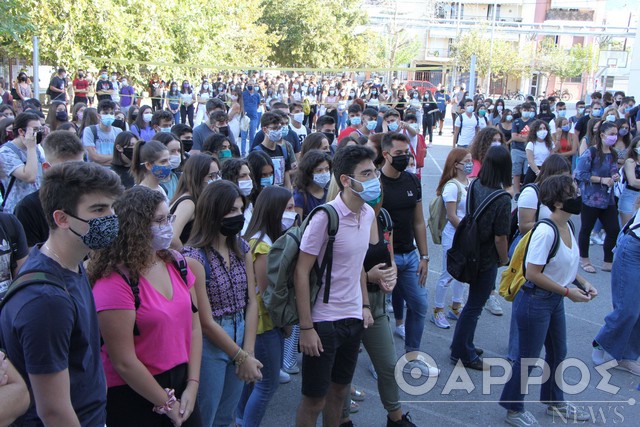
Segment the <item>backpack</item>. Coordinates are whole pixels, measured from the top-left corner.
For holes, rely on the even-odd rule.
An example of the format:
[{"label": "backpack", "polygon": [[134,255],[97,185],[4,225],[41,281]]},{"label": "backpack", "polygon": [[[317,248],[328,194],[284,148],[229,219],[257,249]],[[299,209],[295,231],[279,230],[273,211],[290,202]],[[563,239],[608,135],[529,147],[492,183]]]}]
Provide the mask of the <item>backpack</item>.
[{"label": "backpack", "polygon": [[[555,223],[549,219],[542,219],[536,223],[532,229],[524,235],[517,245],[510,261],[508,268],[502,272],[499,289],[499,293],[506,301],[512,301],[519,290],[526,281],[526,258],[528,251],[531,237],[538,226],[543,223],[551,226],[554,232],[554,239],[544,267],[542,271],[553,257],[556,255],[560,244],[560,238],[558,229]],[[569,221],[572,234],[575,233],[573,222]]]},{"label": "backpack", "polygon": [[305,115],[309,115],[311,111],[311,107],[310,102],[307,98],[305,98],[302,103],[303,112]]},{"label": "backpack", "polygon": [[33,284],[46,284],[56,286],[65,292],[75,304],[75,301],[71,297],[63,281],[56,276],[49,272],[40,270],[27,270],[22,272],[15,278],[14,278],[3,298],[0,301],[0,313],[6,304],[15,294]]},{"label": "backpack", "polygon": [[510,194],[503,190],[497,190],[493,192],[484,200],[472,215],[471,208],[473,205],[473,189],[478,180],[474,180],[469,188],[467,196],[466,215],[460,222],[456,230],[451,248],[447,252],[447,270],[452,277],[461,282],[466,283],[470,283],[475,280],[480,270],[480,245],[478,220],[490,205],[498,198]]},{"label": "backpack", "polygon": [[[519,231],[518,206],[513,210],[511,214],[510,227],[510,231],[508,241],[510,247],[518,235]],[[539,190],[538,185],[534,183],[524,185],[521,189],[521,193],[525,188],[529,187],[533,188],[535,192],[538,199],[536,211],[535,220],[538,221],[538,219],[541,203],[539,197]]]},{"label": "backpack", "polygon": [[627,185],[626,175],[624,170],[624,166],[622,166],[618,171],[620,178],[617,182],[614,182],[613,188],[615,197],[620,198]]},{"label": "backpack", "polygon": [[[429,213],[428,224],[431,234],[433,242],[438,245],[442,243],[442,233],[447,222],[445,202],[442,195],[434,197],[429,204]],[[461,200],[462,186],[457,180],[451,179],[446,183],[454,182],[458,190],[456,203],[459,204]]]},{"label": "backpack", "polygon": [[268,285],[262,294],[262,299],[275,327],[282,327],[299,323],[294,285],[294,274],[300,249],[301,240],[307,226],[315,214],[321,211],[327,212],[328,220],[328,240],[321,266],[317,260],[309,277],[310,293],[310,306],[314,305],[318,296],[324,274],[325,276],[325,288],[323,298],[323,303],[328,303],[330,290],[333,253],[333,247],[339,226],[339,217],[334,207],[329,204],[324,204],[317,207],[310,213],[299,227],[292,227],[283,235],[274,242],[267,257],[267,267]]},{"label": "backpack", "polygon": [[[458,114],[458,116],[460,119],[460,130],[456,138],[455,144],[457,144],[461,133],[463,128],[463,116],[467,115],[465,114],[467,113],[461,113],[463,114]],[[479,118],[474,112],[474,116],[476,120],[477,124],[476,129],[475,127],[476,133],[480,126],[479,123]],[[454,122],[454,128],[455,126],[455,120]]]}]

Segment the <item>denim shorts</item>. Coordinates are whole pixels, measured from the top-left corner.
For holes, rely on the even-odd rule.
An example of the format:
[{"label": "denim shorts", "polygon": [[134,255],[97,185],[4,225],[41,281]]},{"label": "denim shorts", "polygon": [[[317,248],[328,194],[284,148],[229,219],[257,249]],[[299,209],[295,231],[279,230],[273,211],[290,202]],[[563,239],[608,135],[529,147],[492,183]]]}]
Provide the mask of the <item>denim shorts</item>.
[{"label": "denim shorts", "polygon": [[632,190],[628,188],[625,188],[620,197],[618,203],[618,211],[624,214],[633,215],[637,209],[636,204],[640,196],[640,191]]},{"label": "denim shorts", "polygon": [[526,174],[526,171],[528,167],[528,163],[526,153],[525,151],[517,149],[511,149],[512,169],[512,176],[517,176]]}]

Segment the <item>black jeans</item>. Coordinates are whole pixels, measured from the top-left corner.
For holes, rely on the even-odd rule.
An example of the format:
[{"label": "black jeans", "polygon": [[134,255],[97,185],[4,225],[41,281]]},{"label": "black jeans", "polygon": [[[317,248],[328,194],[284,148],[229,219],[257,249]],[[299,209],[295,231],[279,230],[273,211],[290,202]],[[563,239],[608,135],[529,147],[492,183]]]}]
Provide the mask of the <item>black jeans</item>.
[{"label": "black jeans", "polygon": [[194,106],[193,104],[186,107],[183,105],[180,107],[181,123],[186,124],[188,119],[189,124],[193,129],[194,125]]},{"label": "black jeans", "polygon": [[604,254],[604,262],[609,263],[613,261],[613,255],[612,250],[615,245],[616,239],[620,229],[618,218],[618,212],[615,205],[610,205],[605,209],[591,207],[583,204],[581,215],[581,226],[578,243],[579,243],[580,257],[585,258],[589,257],[590,236],[597,219],[601,221],[606,234],[603,246]]},{"label": "black jeans", "polygon": [[434,119],[433,114],[429,114],[425,112],[423,115],[422,124],[422,134],[425,138],[426,140],[427,133],[429,138],[429,140],[428,138],[429,143],[433,142],[433,131]]}]

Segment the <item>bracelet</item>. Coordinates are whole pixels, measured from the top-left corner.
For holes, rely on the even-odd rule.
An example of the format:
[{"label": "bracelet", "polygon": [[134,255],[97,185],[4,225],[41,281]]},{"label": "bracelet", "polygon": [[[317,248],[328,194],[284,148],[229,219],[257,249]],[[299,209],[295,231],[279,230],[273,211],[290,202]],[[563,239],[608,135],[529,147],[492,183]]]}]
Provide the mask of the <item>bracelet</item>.
[{"label": "bracelet", "polygon": [[363,304],[362,306],[363,310],[365,308],[371,310],[371,308],[369,304]]},{"label": "bracelet", "polygon": [[241,347],[239,347],[239,349],[235,356],[233,357],[232,361],[235,362],[238,357],[242,352],[243,351]]},{"label": "bracelet", "polygon": [[186,382],[194,382],[198,384],[199,386],[200,382],[198,379],[193,378],[188,378]]},{"label": "bracelet", "polygon": [[177,400],[175,396],[175,390],[167,388],[163,389],[167,394],[168,399],[164,405],[156,406],[153,408],[153,412],[163,415],[168,413],[172,410],[172,406]]},{"label": "bracelet", "polygon": [[564,296],[567,297],[569,294],[569,289],[568,287],[564,288],[566,289]]},{"label": "bracelet", "polygon": [[234,360],[234,363],[236,367],[240,367],[249,356],[248,353],[247,353],[243,351],[241,355],[239,356],[237,360]]},{"label": "bracelet", "polygon": [[300,327],[300,330],[302,331],[311,330],[315,328],[312,326],[307,328]]}]

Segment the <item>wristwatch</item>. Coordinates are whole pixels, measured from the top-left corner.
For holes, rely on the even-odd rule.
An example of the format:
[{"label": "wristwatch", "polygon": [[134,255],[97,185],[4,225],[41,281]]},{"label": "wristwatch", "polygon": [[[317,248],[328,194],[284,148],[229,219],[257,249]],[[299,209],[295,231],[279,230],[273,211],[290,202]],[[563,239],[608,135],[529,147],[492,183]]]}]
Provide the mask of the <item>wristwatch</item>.
[{"label": "wristwatch", "polygon": [[424,260],[428,262],[430,261],[430,259],[429,255],[421,255],[420,258],[420,260]]}]

